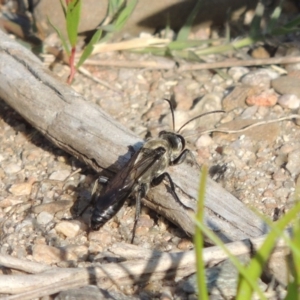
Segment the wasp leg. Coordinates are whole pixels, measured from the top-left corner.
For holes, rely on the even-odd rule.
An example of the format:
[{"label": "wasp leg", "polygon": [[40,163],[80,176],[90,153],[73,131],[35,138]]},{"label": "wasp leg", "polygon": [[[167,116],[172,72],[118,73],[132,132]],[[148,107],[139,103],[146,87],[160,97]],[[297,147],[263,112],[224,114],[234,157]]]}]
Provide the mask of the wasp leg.
[{"label": "wasp leg", "polygon": [[200,170],[200,166],[197,162],[194,155],[193,154],[189,149],[184,149],[186,150],[182,151],[180,155],[174,160],[170,162],[170,164],[171,166],[183,163],[187,158],[189,156],[193,162],[192,165],[195,164],[197,165]]},{"label": "wasp leg", "polygon": [[128,148],[129,152],[131,156],[132,157],[136,152],[135,148],[131,145],[129,145]]},{"label": "wasp leg", "polygon": [[145,197],[147,190],[147,186],[146,184],[142,184],[137,192],[136,197],[136,206],[135,217],[133,229],[132,235],[131,244],[133,244],[135,236],[135,234],[137,223],[140,217],[141,205],[141,200],[144,196]]},{"label": "wasp leg", "polygon": [[160,175],[152,180],[151,185],[152,187],[159,185],[163,180],[167,178],[169,182],[170,186],[170,191],[172,195],[178,203],[186,208],[190,209],[190,208],[181,202],[175,190],[175,186],[173,181],[169,173],[165,172]]}]

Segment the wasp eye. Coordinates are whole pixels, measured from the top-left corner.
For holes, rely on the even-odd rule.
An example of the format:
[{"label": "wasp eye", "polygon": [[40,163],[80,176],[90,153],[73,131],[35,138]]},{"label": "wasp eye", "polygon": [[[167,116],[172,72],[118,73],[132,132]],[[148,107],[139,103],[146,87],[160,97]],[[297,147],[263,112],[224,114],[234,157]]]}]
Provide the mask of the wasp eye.
[{"label": "wasp eye", "polygon": [[174,150],[180,150],[180,151],[184,148],[185,144],[185,142],[182,136],[175,134],[177,135],[170,136],[169,141],[169,142],[171,146]]}]

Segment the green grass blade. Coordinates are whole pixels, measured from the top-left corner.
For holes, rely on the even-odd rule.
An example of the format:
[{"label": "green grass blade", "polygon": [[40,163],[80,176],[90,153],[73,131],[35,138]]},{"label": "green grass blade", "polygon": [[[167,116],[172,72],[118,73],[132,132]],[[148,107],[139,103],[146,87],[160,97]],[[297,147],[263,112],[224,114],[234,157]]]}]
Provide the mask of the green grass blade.
[{"label": "green grass blade", "polygon": [[171,26],[170,15],[171,14],[167,13],[166,18],[166,27],[164,31],[164,34],[162,38],[165,39],[167,39],[169,35],[170,32],[171,34]]},{"label": "green grass blade", "polygon": [[[249,284],[258,295],[259,295],[260,299],[266,300],[266,298],[262,292],[256,281],[256,278],[254,279],[248,276],[248,272],[246,268],[240,262],[235,256],[230,253],[230,252],[219,238],[211,231],[204,225],[196,220],[196,224],[201,230],[211,241],[222,249],[228,256],[228,257],[232,263],[236,268],[238,271]],[[249,292],[244,294],[244,296],[243,300],[250,299],[251,299],[251,293]]]},{"label": "green grass blade", "polygon": [[63,2],[61,1],[63,0],[60,0],[60,2],[64,15],[65,19],[66,17],[66,8]]},{"label": "green grass blade", "polygon": [[202,4],[202,0],[198,0],[195,6],[192,10],[185,23],[178,33],[176,40],[179,41],[186,41],[190,32],[192,25]]},{"label": "green grass blade", "polygon": [[286,244],[292,252],[299,256],[300,256],[300,249],[294,242],[290,237],[289,235],[284,233],[278,228],[277,229],[276,223],[273,222],[268,218],[264,215],[256,211],[255,212],[269,227],[278,237],[281,236],[283,240],[284,240]]},{"label": "green grass blade", "polygon": [[[204,242],[203,235],[199,227],[196,225],[194,239],[196,259],[197,280],[198,292],[198,298],[204,300],[208,300],[208,295],[206,282],[205,267],[203,260],[203,250]],[[207,165],[202,167],[201,177],[198,195],[198,202],[197,206],[196,219],[198,223],[203,223],[204,215],[204,206],[205,196],[206,184],[208,173]]]},{"label": "green grass blade", "polygon": [[229,44],[227,44],[216,46],[206,48],[194,51],[199,56],[211,54],[221,53],[232,50],[232,51],[238,49],[252,44],[259,40],[258,38],[251,37],[247,37],[241,40],[237,40]]},{"label": "green grass blade", "polygon": [[[289,281],[287,289],[287,294],[285,299],[287,300],[300,299],[299,293],[300,283],[300,255],[292,250],[291,264],[290,268],[290,272],[293,277],[293,279],[289,278]],[[299,220],[295,220],[293,228],[293,237],[292,239],[298,250],[300,250],[300,227]]]},{"label": "green grass blade", "polygon": [[136,4],[137,4],[137,0],[131,0],[122,10],[116,20],[114,24],[114,31],[118,31],[122,29],[126,22],[128,20],[132,13],[135,8]]},{"label": "green grass blade", "polygon": [[70,56],[71,52],[70,53],[70,49],[66,40],[63,36],[61,32],[51,21],[49,17],[47,17],[49,24],[51,25],[58,35],[62,43],[64,49],[68,56]]},{"label": "green grass blade", "polygon": [[211,39],[207,39],[209,40],[200,40],[182,41],[178,41],[178,40],[170,42],[168,45],[168,47],[171,51],[176,50],[184,50],[184,49],[196,47],[201,46],[204,44],[208,44],[213,42],[215,40]]},{"label": "green grass blade", "polygon": [[76,46],[78,33],[78,27],[80,19],[81,9],[81,0],[74,0],[70,1],[67,7],[66,18],[66,23],[68,36],[71,46],[74,47]]},{"label": "green grass blade", "polygon": [[251,37],[256,37],[261,35],[261,22],[263,15],[264,9],[264,5],[260,2],[259,1],[256,7],[255,14],[252,20],[249,33]]},{"label": "green grass blade", "polygon": [[272,34],[273,36],[284,35],[294,33],[296,33],[300,31],[300,28],[296,28],[290,29],[291,28],[279,27],[281,28],[277,28],[273,30]]},{"label": "green grass blade", "polygon": [[271,15],[270,21],[267,24],[266,32],[268,33],[272,33],[277,23],[282,11],[282,0],[281,0],[278,6],[276,7]]},{"label": "green grass blade", "polygon": [[89,42],[88,44],[85,48],[81,56],[79,61],[76,66],[77,70],[84,62],[91,54],[93,50],[95,44],[98,43],[102,35],[102,31],[103,30],[99,29],[94,34],[92,38]]},{"label": "green grass blade", "polygon": [[298,32],[300,31],[300,28],[298,27],[300,24],[300,16],[297,16],[296,18],[280,27],[273,29],[272,34],[273,35],[283,35],[291,33]]},{"label": "green grass blade", "polygon": [[107,32],[112,33],[116,31],[115,29],[115,25],[113,24],[107,24],[109,25],[104,25],[102,26],[101,24],[100,28],[104,31]]},{"label": "green grass blade", "polygon": [[298,16],[291,21],[287,23],[283,26],[286,29],[293,29],[297,27],[300,23],[300,16]]},{"label": "green grass blade", "polygon": [[296,284],[300,287],[300,253],[299,255],[300,250],[300,228],[299,219],[295,221],[293,228],[293,242],[296,246],[296,247],[299,251],[293,251],[293,257],[295,269],[295,273],[293,274],[295,279]]},{"label": "green grass blade", "polygon": [[268,259],[278,237],[277,231],[278,230],[282,233],[289,223],[295,218],[296,218],[300,210],[300,203],[297,203],[285,216],[274,225],[278,229],[276,230],[271,230],[267,236],[263,244],[257,252],[254,257],[251,261],[247,269],[248,278],[240,277],[239,288],[239,292],[236,298],[237,300],[241,299],[245,299],[244,296],[246,294],[252,293],[253,289],[249,283],[249,278],[253,279],[257,278],[261,275],[264,266]]},{"label": "green grass blade", "polygon": [[111,0],[107,2],[109,3],[108,11],[108,15],[111,17],[113,17],[119,10],[123,4],[124,2],[124,0]]}]

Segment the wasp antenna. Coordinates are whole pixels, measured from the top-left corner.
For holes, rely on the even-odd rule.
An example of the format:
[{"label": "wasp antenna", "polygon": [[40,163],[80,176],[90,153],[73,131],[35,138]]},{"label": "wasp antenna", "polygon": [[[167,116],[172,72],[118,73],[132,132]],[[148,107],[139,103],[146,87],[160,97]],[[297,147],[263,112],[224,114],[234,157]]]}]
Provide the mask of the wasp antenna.
[{"label": "wasp antenna", "polygon": [[171,110],[172,118],[173,130],[175,133],[175,122],[174,111],[171,101],[165,98],[163,99],[168,102]]},{"label": "wasp antenna", "polygon": [[225,113],[225,111],[223,110],[214,110],[216,111],[207,112],[199,115],[191,119],[182,125],[177,132],[177,133],[181,133],[179,132],[188,124],[193,121],[206,115],[212,114],[215,113]]}]

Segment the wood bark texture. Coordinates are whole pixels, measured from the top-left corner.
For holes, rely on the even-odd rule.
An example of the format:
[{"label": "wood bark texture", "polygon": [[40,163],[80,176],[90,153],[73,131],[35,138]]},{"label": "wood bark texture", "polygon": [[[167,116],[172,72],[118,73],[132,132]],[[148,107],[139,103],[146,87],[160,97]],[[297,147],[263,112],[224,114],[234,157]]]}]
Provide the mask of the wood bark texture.
[{"label": "wood bark texture", "polygon": [[[130,158],[129,144],[136,149],[142,146],[143,141],[100,109],[97,105],[89,102],[45,68],[36,56],[0,31],[0,97],[23,117],[57,146],[80,159],[98,171],[108,170],[116,173]],[[225,241],[229,242],[262,235],[266,230],[265,224],[249,209],[233,196],[209,178],[206,191],[205,214],[205,223]],[[174,199],[165,184],[161,185],[152,189],[143,203],[179,226],[191,236],[194,231],[193,214]],[[173,179],[176,186],[176,190],[182,202],[195,211],[199,178],[199,169],[190,167],[186,164],[174,167],[170,167],[168,171]]]},{"label": "wood bark texture", "polygon": [[[124,259],[125,262],[104,264],[96,267],[64,268],[51,267],[44,264],[28,261],[2,254],[0,254],[0,264],[4,267],[22,271],[30,274],[11,274],[4,276],[0,276],[0,293],[16,294],[14,296],[10,296],[6,299],[31,299],[53,294],[60,291],[96,283],[100,288],[107,289],[114,285],[116,287],[148,282],[152,280],[160,280],[171,277],[177,281],[194,273],[196,265],[194,250],[184,252],[166,253],[154,250],[147,249],[126,243],[120,243],[112,246],[110,252]],[[257,238],[234,242],[226,245],[231,254],[236,256],[248,254],[250,258],[253,253],[253,249],[257,249],[261,247],[267,236],[262,236]],[[216,246],[205,248],[203,254],[203,261],[206,266],[212,266],[217,264],[226,259],[227,255],[223,250]],[[287,247],[284,240],[280,239],[276,244],[272,254],[273,257],[279,254],[284,257],[287,255]]]}]

